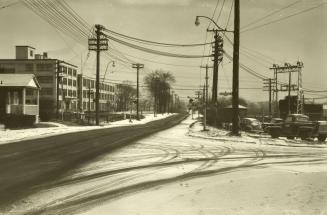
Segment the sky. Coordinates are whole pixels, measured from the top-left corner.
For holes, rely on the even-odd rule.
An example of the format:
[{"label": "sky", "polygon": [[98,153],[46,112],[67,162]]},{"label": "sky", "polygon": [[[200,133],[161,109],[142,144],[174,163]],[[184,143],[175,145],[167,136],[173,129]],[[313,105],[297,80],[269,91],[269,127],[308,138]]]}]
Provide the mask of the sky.
[{"label": "sky", "polygon": [[[306,89],[322,91],[327,89],[326,83],[327,77],[327,13],[326,0],[241,0],[241,15],[240,62],[260,74],[272,78],[274,73],[269,69],[274,63],[282,65],[286,62],[294,64],[299,60],[304,63],[303,74],[303,85]],[[107,29],[126,35],[147,40],[165,43],[184,44],[198,44],[212,41],[212,33],[205,32],[210,22],[206,19],[200,19],[200,25],[196,26],[194,22],[197,15],[212,17],[222,27],[233,31],[233,10],[231,11],[233,0],[91,0],[65,0],[68,5],[91,26],[95,24],[101,24]],[[14,58],[15,45],[29,45],[35,47],[37,53],[48,52],[50,58],[57,58],[74,64],[81,68],[83,73],[93,77],[95,73],[95,52],[88,53],[87,40],[77,41],[71,38],[67,32],[62,32],[28,8],[21,1],[13,0],[0,0],[0,7],[13,3],[13,5],[0,9],[0,58]],[[136,71],[132,68],[131,63],[143,63],[145,68],[140,72],[141,82],[146,74],[159,69],[171,72],[175,77],[174,91],[183,99],[195,96],[195,91],[202,88],[204,81],[205,71],[199,65],[212,64],[211,58],[198,58],[194,59],[174,58],[151,54],[133,49],[109,40],[111,58],[102,52],[101,65],[101,76],[105,75],[106,79],[113,82],[120,82],[125,80],[136,81]],[[268,101],[268,93],[262,90],[262,80],[240,69],[240,96],[251,101]],[[225,56],[219,68],[218,92],[230,92],[232,85],[232,64]],[[204,50],[203,46],[193,48],[150,46],[143,44],[137,44],[155,50],[186,55],[207,55],[212,53],[208,45]],[[325,96],[327,92],[321,93],[305,92],[305,98],[315,98]],[[224,43],[224,50],[232,55],[232,47],[225,38]],[[279,79],[284,82],[288,81],[288,76],[280,74]],[[212,86],[212,70],[209,70],[209,85]],[[128,64],[116,60],[111,56],[123,58]],[[109,65],[106,73],[107,64],[115,60],[115,68]],[[225,33],[232,41],[233,33]],[[294,85],[297,78],[295,73],[292,78]],[[287,94],[280,93],[279,99]],[[245,27],[250,23],[254,22],[253,26]],[[323,102],[327,101],[322,99],[315,102]],[[212,23],[208,28],[213,28]],[[48,0],[48,3],[56,0]],[[144,91],[142,95],[147,96]]]}]

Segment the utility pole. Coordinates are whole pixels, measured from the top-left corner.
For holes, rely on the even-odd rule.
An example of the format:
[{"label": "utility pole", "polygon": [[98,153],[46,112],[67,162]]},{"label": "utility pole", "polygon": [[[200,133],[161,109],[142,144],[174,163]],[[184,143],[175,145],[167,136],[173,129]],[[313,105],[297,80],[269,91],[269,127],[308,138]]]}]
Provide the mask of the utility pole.
[{"label": "utility pole", "polygon": [[291,70],[289,70],[289,76],[288,91],[288,114],[292,113],[291,112]]},{"label": "utility pole", "polygon": [[137,120],[140,120],[139,115],[139,69],[144,68],[144,64],[134,63],[136,64],[132,64],[132,68],[136,68],[137,70],[137,99],[136,103],[137,107],[136,105],[137,113]]},{"label": "utility pole", "polygon": [[[275,88],[276,94],[276,101],[278,104],[278,99],[277,92],[280,91],[288,91],[288,114],[292,113],[291,108],[291,91],[297,91],[297,108],[296,112],[298,113],[302,113],[303,111],[303,99],[302,78],[302,73],[303,63],[299,61],[298,61],[296,65],[292,65],[289,63],[284,63],[284,65],[281,65],[273,64],[273,67],[269,69],[275,70],[274,71],[275,77],[276,90]],[[288,73],[288,84],[286,85],[281,85],[281,89],[277,89],[277,74],[279,74],[280,73]],[[291,84],[292,80],[292,73],[294,72],[298,73],[298,76],[297,85],[293,84]]]},{"label": "utility pole", "polygon": [[272,116],[272,96],[273,88],[275,84],[275,80],[270,78],[268,79],[264,79],[263,86],[263,91],[268,91],[269,93],[269,116]]},{"label": "utility pole", "polygon": [[204,132],[206,129],[207,112],[208,94],[208,70],[209,68],[213,68],[214,67],[209,67],[207,64],[205,67],[201,66],[201,68],[206,68],[205,84],[205,89],[204,104],[204,112],[203,127]]},{"label": "utility pole", "polygon": [[222,61],[223,57],[223,39],[219,34],[219,32],[222,30],[216,29],[209,30],[208,28],[207,32],[214,32],[214,40],[215,38],[213,49],[213,54],[212,56],[214,57],[213,62],[214,60],[213,69],[213,74],[212,93],[212,104],[216,104],[217,103],[218,93],[218,71],[219,63]]},{"label": "utility pole", "polygon": [[240,0],[235,0],[234,13],[234,36],[233,57],[233,79],[232,106],[233,110],[232,127],[232,134],[235,135],[239,135],[239,57],[240,35]]},{"label": "utility pole", "polygon": [[92,51],[96,51],[96,90],[95,97],[96,115],[96,125],[99,125],[99,105],[100,85],[100,52],[103,51],[107,51],[108,49],[108,40],[102,32],[103,26],[97,24],[96,26],[95,24],[95,32],[96,36],[88,39],[89,50]]},{"label": "utility pole", "polygon": [[91,112],[91,93],[93,96],[93,91],[91,91],[91,87],[89,82],[88,91],[88,101],[89,99],[88,104],[88,124],[90,124]]},{"label": "utility pole", "polygon": [[[60,107],[59,98],[60,88],[59,90],[60,85],[60,81],[63,81],[61,80],[62,78],[62,73],[61,69],[60,62],[59,60],[55,63],[57,64],[56,68],[57,66],[57,81],[56,86],[57,84],[56,88],[57,86],[56,95],[56,117],[58,121],[59,118],[59,111]],[[63,98],[62,99],[63,101]]]}]

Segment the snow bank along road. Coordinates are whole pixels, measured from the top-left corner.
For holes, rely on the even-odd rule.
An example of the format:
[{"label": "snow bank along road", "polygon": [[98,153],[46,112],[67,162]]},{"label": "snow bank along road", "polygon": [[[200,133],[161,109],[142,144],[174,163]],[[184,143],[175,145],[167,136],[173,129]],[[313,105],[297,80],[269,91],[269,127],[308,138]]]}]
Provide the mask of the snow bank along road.
[{"label": "snow bank along road", "polygon": [[[199,214],[314,214],[327,214],[327,147],[296,146],[260,144],[238,141],[232,138],[219,140],[205,139],[188,135],[188,128],[193,120],[187,119],[180,124],[142,139],[135,140],[130,144],[109,153],[105,153],[74,168],[70,165],[64,172],[63,162],[72,163],[87,159],[87,156],[80,157],[76,154],[85,154],[85,150],[89,150],[91,155],[107,148],[103,146],[111,136],[92,132],[90,137],[82,133],[71,135],[68,139],[76,136],[76,146],[66,151],[67,144],[60,144],[68,138],[64,136],[57,138],[59,143],[49,142],[44,156],[41,142],[27,150],[36,157],[27,157],[21,161],[14,158],[16,152],[1,154],[1,159],[12,158],[6,162],[0,161],[2,169],[8,171],[3,176],[12,176],[1,180],[1,194],[13,192],[12,197],[20,190],[25,189],[24,198],[14,202],[8,202],[6,196],[2,196],[4,214],[110,214],[127,215],[134,214],[151,215],[176,214],[180,215]],[[129,133],[121,133],[115,141],[122,138],[133,138],[141,129],[131,129]],[[30,177],[37,175],[40,170],[40,181],[26,180]],[[17,178],[12,168],[17,166]],[[26,172],[20,165],[27,166]],[[51,144],[57,144],[52,149]],[[57,159],[47,159],[48,156]],[[59,172],[53,172],[57,167]],[[58,145],[62,148],[59,152]],[[38,148],[34,153],[33,148]],[[49,173],[44,170],[49,169]]]}]

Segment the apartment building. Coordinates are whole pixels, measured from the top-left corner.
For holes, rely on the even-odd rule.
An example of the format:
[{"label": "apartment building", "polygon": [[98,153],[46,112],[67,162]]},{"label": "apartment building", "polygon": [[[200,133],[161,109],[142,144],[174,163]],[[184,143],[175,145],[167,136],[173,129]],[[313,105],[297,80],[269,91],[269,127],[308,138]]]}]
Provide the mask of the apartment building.
[{"label": "apartment building", "polygon": [[35,53],[35,48],[28,46],[16,46],[16,59],[0,59],[0,73],[5,74],[15,73],[18,74],[34,74],[36,77],[40,85],[40,116],[46,118],[53,118],[57,112],[78,112],[77,89],[78,91],[77,82],[77,66],[71,64],[61,60],[48,58],[47,53],[39,54]]},{"label": "apartment building", "polygon": [[[96,81],[95,78],[90,77],[80,74],[78,74],[78,95],[79,107],[83,112],[94,111],[95,111],[95,95],[96,89],[95,85]],[[100,80],[100,89],[99,104],[99,108],[100,112],[110,112],[114,110],[115,110],[115,87],[114,85],[104,81],[105,80]]]}]

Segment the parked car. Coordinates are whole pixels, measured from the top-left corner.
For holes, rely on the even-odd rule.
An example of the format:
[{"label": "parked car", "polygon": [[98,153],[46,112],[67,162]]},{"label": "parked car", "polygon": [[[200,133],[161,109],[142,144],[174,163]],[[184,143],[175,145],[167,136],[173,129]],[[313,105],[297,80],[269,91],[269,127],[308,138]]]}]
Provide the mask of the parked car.
[{"label": "parked car", "polygon": [[242,120],[241,118],[240,126],[241,130],[251,132],[261,132],[262,130],[262,126],[260,121],[254,118],[243,118]]},{"label": "parked car", "polygon": [[268,122],[266,122],[262,123],[262,125],[263,131],[268,133],[269,131],[269,127],[271,126],[282,125],[284,121],[283,119],[279,118],[273,118]]},{"label": "parked car", "polygon": [[299,137],[303,140],[310,138],[314,138],[317,137],[319,141],[325,141],[327,136],[327,121],[310,121],[308,116],[301,114],[289,114],[283,123],[281,123],[269,126],[268,130],[272,138],[277,138],[281,136],[285,136],[289,139],[294,139],[295,137]]}]

